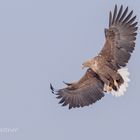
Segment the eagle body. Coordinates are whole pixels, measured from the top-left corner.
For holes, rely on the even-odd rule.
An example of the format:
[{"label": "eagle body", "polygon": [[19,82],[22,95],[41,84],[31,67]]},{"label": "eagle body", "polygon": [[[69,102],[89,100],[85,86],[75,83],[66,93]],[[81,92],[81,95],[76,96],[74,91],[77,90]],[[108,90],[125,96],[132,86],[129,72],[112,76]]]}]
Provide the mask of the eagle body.
[{"label": "eagle body", "polygon": [[84,67],[88,67],[92,69],[94,71],[99,75],[100,75],[101,80],[104,82],[105,86],[105,92],[111,92],[109,91],[113,90],[117,91],[119,88],[121,84],[123,84],[124,81],[122,77],[118,71],[112,68],[112,67],[109,62],[108,62],[100,55],[98,56],[96,56],[96,57],[89,60],[84,63],[83,64]]},{"label": "eagle body", "polygon": [[85,73],[82,78],[78,81],[73,83],[65,83],[67,87],[57,90],[56,91],[50,83],[51,92],[56,94],[58,99],[60,99],[59,103],[63,106],[69,105],[69,109],[77,107],[82,107],[87,106],[94,103],[104,97],[105,93],[109,93],[115,96],[119,96],[123,95],[126,90],[128,86],[129,78],[129,73],[127,68],[127,64],[130,59],[131,55],[134,50],[135,46],[135,42],[137,34],[138,26],[137,28],[136,16],[133,16],[133,10],[129,12],[128,8],[127,6],[124,10],[122,4],[118,10],[118,8],[116,4],[114,10],[115,11],[109,13],[109,27],[104,30],[105,36],[105,43],[102,49],[97,56],[94,57],[88,60],[82,64],[84,69],[85,66],[87,69]]}]

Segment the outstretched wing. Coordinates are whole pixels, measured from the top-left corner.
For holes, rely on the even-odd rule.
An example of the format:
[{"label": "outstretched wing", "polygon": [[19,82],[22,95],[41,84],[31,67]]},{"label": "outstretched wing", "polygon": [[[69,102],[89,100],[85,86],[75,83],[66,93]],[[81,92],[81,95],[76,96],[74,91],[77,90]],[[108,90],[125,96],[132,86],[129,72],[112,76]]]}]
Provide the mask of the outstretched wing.
[{"label": "outstretched wing", "polygon": [[[94,103],[99,100],[104,96],[103,90],[104,84],[100,79],[98,75],[90,69],[88,69],[84,76],[76,83],[74,83],[70,85],[65,88],[58,90],[56,94],[58,99],[61,99],[59,103],[61,103],[63,107],[64,106],[69,105],[69,109],[77,107],[82,107],[87,106],[93,103]],[[52,92],[54,92],[53,88],[51,85]]]},{"label": "outstretched wing", "polygon": [[123,7],[122,5],[118,11],[116,4],[113,15],[110,11],[109,22],[109,29],[105,29],[105,33],[106,41],[104,46],[99,55],[103,57],[108,61],[114,66],[118,69],[121,67],[123,67],[127,64],[132,52],[133,52],[135,45],[136,36],[137,34],[136,32],[138,28],[137,26],[136,28],[137,22],[135,22],[136,16],[132,16],[133,12],[132,10],[129,14],[128,11],[128,6],[123,12]]}]

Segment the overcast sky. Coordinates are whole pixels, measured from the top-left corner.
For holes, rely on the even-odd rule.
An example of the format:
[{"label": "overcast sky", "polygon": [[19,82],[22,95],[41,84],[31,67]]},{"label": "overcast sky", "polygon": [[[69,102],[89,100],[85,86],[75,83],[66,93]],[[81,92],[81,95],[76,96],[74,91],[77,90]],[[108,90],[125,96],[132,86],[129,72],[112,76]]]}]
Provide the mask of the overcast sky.
[{"label": "overcast sky", "polygon": [[[133,9],[138,18],[137,19],[140,23],[140,4],[139,0],[117,0],[113,2],[112,0],[105,1],[97,0],[96,1],[92,0],[0,0],[0,139],[5,140],[89,140],[136,140],[140,139],[140,93],[139,89],[140,83],[140,46],[140,36],[138,35],[136,43],[136,48],[132,56],[128,66],[130,73],[131,82],[129,84],[129,88],[123,97],[115,98],[110,95],[106,95],[102,100],[93,105],[79,109],[74,109],[70,110],[66,107],[61,107],[54,95],[50,93],[49,85],[50,81],[57,88],[61,88],[64,86],[62,82],[63,81],[69,82],[77,80],[84,74],[85,70],[81,70],[81,65],[84,61],[98,53],[104,44],[104,28],[108,28],[108,18],[109,10],[113,9],[115,4],[127,6],[131,9]],[[10,129],[16,129],[16,131],[12,133]]]}]

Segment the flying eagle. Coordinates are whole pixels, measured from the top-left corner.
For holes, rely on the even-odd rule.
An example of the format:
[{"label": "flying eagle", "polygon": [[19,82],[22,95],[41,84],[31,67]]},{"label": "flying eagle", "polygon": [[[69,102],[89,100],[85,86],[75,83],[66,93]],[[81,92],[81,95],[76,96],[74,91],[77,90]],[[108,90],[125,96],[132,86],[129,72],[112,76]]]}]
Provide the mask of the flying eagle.
[{"label": "flying eagle", "polygon": [[97,56],[88,60],[82,64],[83,68],[87,67],[87,70],[83,77],[77,82],[71,83],[65,83],[66,87],[62,89],[60,89],[56,91],[50,83],[51,92],[56,94],[58,99],[61,99],[59,103],[61,103],[63,107],[64,106],[69,105],[69,109],[77,107],[82,107],[87,106],[94,103],[104,97],[105,93],[109,93],[115,96],[119,96],[123,95],[126,90],[128,86],[129,78],[128,79],[129,73],[126,67],[126,66],[134,49],[135,45],[136,35],[137,35],[136,30],[137,32],[138,27],[136,27],[137,23],[135,20],[137,16],[133,16],[133,10],[129,12],[128,11],[128,6],[127,8],[123,10],[123,6],[121,5],[118,11],[117,5],[116,4],[114,10],[115,11],[109,13],[109,28],[105,30],[105,38],[106,40],[104,46],[100,52]]}]

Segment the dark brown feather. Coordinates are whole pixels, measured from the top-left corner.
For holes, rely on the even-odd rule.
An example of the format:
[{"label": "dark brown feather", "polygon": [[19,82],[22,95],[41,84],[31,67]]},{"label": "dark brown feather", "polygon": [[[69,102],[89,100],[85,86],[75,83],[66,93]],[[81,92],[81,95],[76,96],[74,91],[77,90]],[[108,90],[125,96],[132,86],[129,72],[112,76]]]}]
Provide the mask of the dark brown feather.
[{"label": "dark brown feather", "polygon": [[115,5],[113,17],[112,22],[113,25],[114,23],[116,18],[117,12],[117,5]]},{"label": "dark brown feather", "polygon": [[128,11],[128,7],[127,7],[122,15],[119,20],[120,23],[125,17]]},{"label": "dark brown feather", "polygon": [[118,21],[121,15],[123,10],[123,6],[121,5],[119,12],[116,19],[116,23]]},{"label": "dark brown feather", "polygon": [[90,69],[88,69],[84,76],[77,82],[72,84],[73,85],[68,86],[65,88],[58,90],[56,95],[58,96],[56,97],[60,99],[59,103],[63,106],[69,105],[69,109],[77,107],[82,107],[87,106],[93,103],[94,103],[99,100],[104,96],[103,90],[104,84],[96,73]]},{"label": "dark brown feather", "polygon": [[[138,27],[136,27],[137,23],[136,21],[135,23],[136,16],[131,16],[133,15],[133,11],[129,11],[131,12],[127,15],[128,11],[128,7],[123,11],[123,6],[121,6],[119,11],[117,15],[117,9],[116,5],[114,11],[113,16],[113,20],[110,15],[109,20],[109,29],[106,29],[106,41],[104,46],[100,53],[100,55],[106,59],[106,60],[111,62],[113,66],[117,68],[118,69],[125,66],[128,62],[133,51],[135,46],[135,42],[137,34],[136,32],[138,29]],[[110,14],[111,15],[112,15],[111,11]]]}]

